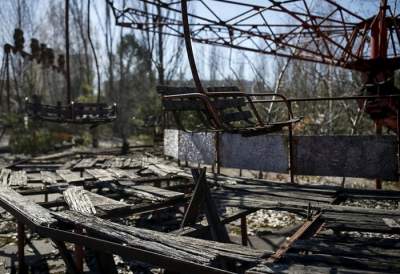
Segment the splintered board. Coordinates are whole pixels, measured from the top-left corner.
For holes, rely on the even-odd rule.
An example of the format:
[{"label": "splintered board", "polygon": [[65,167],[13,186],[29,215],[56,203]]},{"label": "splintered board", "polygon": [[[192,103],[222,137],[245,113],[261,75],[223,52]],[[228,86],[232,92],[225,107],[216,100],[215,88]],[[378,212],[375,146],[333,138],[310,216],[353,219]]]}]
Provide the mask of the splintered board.
[{"label": "splintered board", "polygon": [[68,183],[73,183],[82,182],[86,179],[82,177],[81,177],[79,172],[73,172],[69,170],[56,170],[56,172],[62,179]]},{"label": "splintered board", "polygon": [[52,216],[50,212],[32,201],[28,198],[18,193],[14,190],[10,188],[6,187],[0,187],[0,205],[5,209],[9,211],[15,211],[26,219],[33,223],[37,225],[44,225],[48,226],[56,222],[56,221]]},{"label": "splintered board", "polygon": [[396,181],[398,178],[397,169],[398,171],[396,152],[397,154],[397,148],[395,136],[295,136],[295,173],[301,175],[329,176],[344,177],[376,178]]}]

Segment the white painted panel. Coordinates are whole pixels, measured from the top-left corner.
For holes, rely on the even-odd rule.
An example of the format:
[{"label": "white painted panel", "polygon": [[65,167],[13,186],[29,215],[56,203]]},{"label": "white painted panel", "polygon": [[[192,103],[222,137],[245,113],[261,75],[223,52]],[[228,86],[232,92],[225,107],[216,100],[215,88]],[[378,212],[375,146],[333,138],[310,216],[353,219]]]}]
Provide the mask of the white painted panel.
[{"label": "white painted panel", "polygon": [[216,158],[215,145],[215,133],[209,133],[205,132],[199,133],[187,133],[181,131],[179,137],[179,159],[185,161],[196,163],[209,164],[213,164]]},{"label": "white painted panel", "polygon": [[179,130],[171,129],[167,129],[165,130],[164,131],[164,155],[178,159],[179,141]]}]

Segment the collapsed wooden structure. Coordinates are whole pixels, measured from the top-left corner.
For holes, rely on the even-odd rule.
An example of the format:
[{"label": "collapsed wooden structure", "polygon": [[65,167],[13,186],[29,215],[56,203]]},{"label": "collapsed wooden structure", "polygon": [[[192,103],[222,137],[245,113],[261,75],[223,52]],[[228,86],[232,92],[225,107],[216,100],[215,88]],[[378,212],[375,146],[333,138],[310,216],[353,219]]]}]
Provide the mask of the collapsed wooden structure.
[{"label": "collapsed wooden structure", "polygon": [[[165,269],[170,273],[250,273],[294,273],[299,272],[326,273],[332,271],[366,273],[398,273],[400,269],[398,262],[400,247],[397,240],[386,239],[384,235],[400,237],[400,214],[398,210],[370,209],[344,205],[346,201],[363,199],[400,201],[400,192],[393,191],[349,189],[331,186],[291,185],[263,180],[238,178],[206,173],[204,169],[193,169],[191,174],[188,169],[178,167],[158,157],[123,157],[108,155],[86,155],[72,160],[55,162],[54,158],[46,157],[16,164],[1,170],[0,205],[13,215],[18,223],[19,269],[22,274],[27,270],[24,260],[24,247],[27,241],[23,229],[28,228],[55,243],[70,273],[81,273],[82,269],[82,252],[82,245],[87,250],[93,250],[97,259],[99,273],[117,273],[112,254],[120,255],[125,260],[134,260]],[[231,243],[225,225],[239,219],[243,246],[249,243],[246,216],[261,209],[289,212],[302,216],[304,220],[276,250],[258,250]],[[157,226],[152,229],[126,225],[120,222],[120,218],[135,215],[139,216],[150,213]],[[177,213],[176,217],[166,220],[156,219],[165,211]],[[29,195],[44,195],[44,201],[36,203],[29,199]],[[233,214],[222,214],[227,207],[236,209]],[[68,249],[66,243],[75,243],[75,252]],[[59,193],[58,199],[49,199],[47,195]],[[207,223],[202,222],[202,215],[207,219]]]}]

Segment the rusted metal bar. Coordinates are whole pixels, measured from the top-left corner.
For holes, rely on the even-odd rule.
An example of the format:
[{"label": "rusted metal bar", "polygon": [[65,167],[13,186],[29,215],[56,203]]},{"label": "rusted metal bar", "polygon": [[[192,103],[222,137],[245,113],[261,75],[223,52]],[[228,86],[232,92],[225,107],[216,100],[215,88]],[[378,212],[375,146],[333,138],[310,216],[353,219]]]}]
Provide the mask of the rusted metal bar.
[{"label": "rusted metal bar", "polygon": [[5,63],[6,73],[6,88],[7,106],[7,111],[10,112],[11,110],[11,95],[10,78],[10,68],[9,64],[10,52],[7,51],[7,48],[6,50],[6,59]]},{"label": "rusted metal bar", "polygon": [[[400,95],[383,95],[379,96],[351,96],[325,97],[305,98],[288,98],[287,101],[292,102],[301,102],[326,101],[355,100],[373,99],[377,99],[392,98],[390,99],[400,98]],[[284,100],[278,99],[273,100],[271,99],[267,99],[263,100],[253,100],[253,103],[262,103],[281,102],[285,102]],[[251,94],[251,96],[257,96],[257,94]]]},{"label": "rusted metal bar", "polygon": [[[378,121],[375,121],[375,128],[376,134],[377,136],[381,136],[382,134],[382,124],[380,120],[376,120]],[[382,189],[382,180],[380,179],[376,179],[376,189]]]},{"label": "rusted metal bar", "polygon": [[[75,243],[74,250],[74,255],[76,268],[79,273],[83,273],[84,254],[84,250],[82,245],[79,243]],[[82,234],[83,232],[82,228],[77,226],[76,228],[75,226],[74,232],[77,234]]]},{"label": "rusted metal bar", "polygon": [[25,255],[24,251],[26,239],[25,231],[25,227],[24,223],[20,222],[17,222],[17,232],[18,250],[18,254],[17,252],[18,258],[18,266],[19,270],[18,273],[21,274],[26,274],[28,269],[27,268],[25,261]]},{"label": "rusted metal bar", "polygon": [[399,173],[400,163],[400,111],[398,108],[397,113],[397,130],[396,134],[397,140],[397,155],[398,167],[398,171]]},{"label": "rusted metal bar", "polygon": [[241,222],[241,237],[243,247],[248,245],[248,241],[247,224],[247,220],[246,216],[243,216],[240,218]]},{"label": "rusted metal bar", "polygon": [[321,213],[319,213],[310,220],[308,220],[288,239],[290,240],[285,241],[280,247],[274,254],[267,258],[267,262],[269,263],[273,263],[280,259],[291,247],[297,240],[301,238],[307,234],[307,236],[312,236],[316,232],[323,226],[323,222],[321,220]]},{"label": "rusted metal bar", "polygon": [[221,136],[219,132],[216,132],[215,135],[216,153],[216,170],[218,175],[220,174],[221,170],[220,171],[221,165],[221,159],[220,142],[220,136]]},{"label": "rusted metal bar", "polygon": [[202,86],[201,82],[196,65],[191,40],[191,33],[189,24],[188,11],[187,4],[187,0],[182,0],[181,3],[182,14],[182,18],[184,33],[184,37],[186,48],[186,50],[190,66],[195,84],[196,88],[199,93],[206,93]]},{"label": "rusted metal bar", "polygon": [[79,272],[76,266],[75,262],[72,257],[71,254],[66,247],[65,243],[62,241],[58,240],[53,240],[53,241],[57,247],[60,253],[60,255],[63,259],[66,266],[67,272],[69,274],[81,274],[81,272]]},{"label": "rusted metal bar", "polygon": [[66,78],[66,88],[67,104],[71,103],[72,99],[71,89],[71,85],[70,64],[70,50],[69,23],[69,0],[65,0],[65,38],[66,58],[66,70],[65,74]]},{"label": "rusted metal bar", "polygon": [[[295,183],[295,179],[294,177],[295,173],[294,158],[294,148],[293,139],[294,141],[293,134],[293,125],[291,124],[290,123],[288,128],[289,130],[288,136],[289,150],[289,165],[290,181],[293,185]],[[291,101],[289,101],[288,105],[289,113],[292,113],[292,108]]]}]

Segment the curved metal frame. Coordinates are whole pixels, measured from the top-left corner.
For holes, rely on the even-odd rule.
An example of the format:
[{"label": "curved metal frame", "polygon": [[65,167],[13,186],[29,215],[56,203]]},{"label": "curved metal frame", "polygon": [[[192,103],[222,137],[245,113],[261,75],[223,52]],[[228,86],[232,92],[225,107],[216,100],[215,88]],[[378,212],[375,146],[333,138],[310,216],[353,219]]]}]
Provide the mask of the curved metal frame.
[{"label": "curved metal frame", "polygon": [[182,17],[184,33],[184,37],[186,48],[186,50],[191,70],[197,91],[200,93],[208,93],[203,89],[202,85],[198,72],[194,56],[191,38],[191,37],[188,14],[187,0],[181,0]]},{"label": "curved metal frame", "polygon": [[[264,125],[264,124],[261,118],[256,111],[255,106],[251,99],[251,96],[275,96],[279,97],[283,100],[286,105],[288,109],[288,119],[290,120],[294,118],[291,108],[286,97],[280,94],[263,93],[257,94],[246,94],[242,92],[218,92],[216,93],[208,92],[203,88],[197,68],[193,50],[189,20],[187,0],[181,0],[181,7],[184,36],[186,51],[190,66],[194,82],[198,93],[202,94],[206,94],[206,96],[199,95],[195,96],[198,97],[203,101],[205,101],[206,108],[211,114],[214,120],[219,127],[223,128],[223,124],[220,120],[217,114],[214,110],[210,101],[208,97],[232,96],[237,97],[244,97],[247,99],[251,109],[255,114],[260,127]],[[172,99],[176,97],[183,98],[184,95],[180,95],[178,96],[165,96],[164,99]],[[194,96],[194,93],[189,96]],[[188,97],[187,93],[185,98]]]}]

